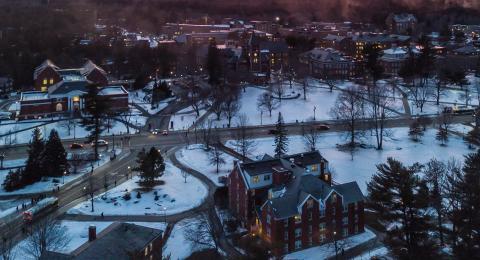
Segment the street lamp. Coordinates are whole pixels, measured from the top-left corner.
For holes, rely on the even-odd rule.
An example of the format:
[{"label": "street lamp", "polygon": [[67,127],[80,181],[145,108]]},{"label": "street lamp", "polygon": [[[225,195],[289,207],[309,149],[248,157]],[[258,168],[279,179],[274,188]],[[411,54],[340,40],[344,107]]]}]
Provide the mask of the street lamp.
[{"label": "street lamp", "polygon": [[131,166],[128,166],[127,169],[128,170],[127,173],[127,181],[128,179],[129,174],[130,176],[131,170]]},{"label": "street lamp", "polygon": [[165,224],[167,224],[166,211],[167,209],[164,205],[163,209],[164,213],[164,220]]},{"label": "street lamp", "polygon": [[66,169],[63,173],[63,177],[62,184],[65,184],[65,176],[67,172],[66,173]]},{"label": "street lamp", "polygon": [[314,122],[316,119],[316,107],[315,105],[313,109],[314,114],[314,118],[313,116]]},{"label": "street lamp", "polygon": [[335,259],[338,260],[338,250],[336,236],[337,232],[335,230],[333,233],[334,237],[332,238],[334,238],[335,254]]},{"label": "street lamp", "polygon": [[6,156],[5,157],[5,153],[1,153],[3,154],[0,154],[0,168],[3,169],[3,163]]}]

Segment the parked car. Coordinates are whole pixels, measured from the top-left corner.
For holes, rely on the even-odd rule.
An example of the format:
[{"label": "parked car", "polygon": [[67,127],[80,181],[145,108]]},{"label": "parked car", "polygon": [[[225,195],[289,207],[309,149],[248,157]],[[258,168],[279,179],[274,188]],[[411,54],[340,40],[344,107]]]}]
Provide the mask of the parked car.
[{"label": "parked car", "polygon": [[108,144],[109,143],[105,140],[100,139],[100,141],[99,139],[95,145],[95,142],[92,142],[91,145],[93,146],[97,145],[98,147],[107,146]]},{"label": "parked car", "polygon": [[82,149],[85,147],[81,144],[77,143],[72,143],[70,146],[71,149]]},{"label": "parked car", "polygon": [[325,131],[330,129],[331,128],[327,125],[323,124],[322,125],[318,125],[317,124],[316,129],[320,131]]},{"label": "parked car", "polygon": [[162,133],[162,135],[167,136],[168,134],[168,130],[163,130]]}]

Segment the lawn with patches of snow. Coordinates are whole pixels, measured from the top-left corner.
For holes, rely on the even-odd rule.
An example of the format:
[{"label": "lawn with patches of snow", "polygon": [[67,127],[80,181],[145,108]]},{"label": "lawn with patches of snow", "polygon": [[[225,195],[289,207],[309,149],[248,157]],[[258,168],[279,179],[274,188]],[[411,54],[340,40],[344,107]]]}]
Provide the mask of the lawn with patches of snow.
[{"label": "lawn with patches of snow", "polygon": [[[335,256],[335,247],[332,242],[324,245],[318,246],[295,252],[285,255],[283,259],[288,260],[296,260],[325,259]],[[337,242],[338,245],[342,244],[344,251],[354,247],[368,242],[376,238],[376,236],[373,232],[366,228],[365,227],[365,232],[361,233],[345,239],[339,240]]]},{"label": "lawn with patches of snow", "polygon": [[[420,142],[412,142],[408,136],[408,128],[394,128],[389,130],[391,130],[392,136],[384,141],[383,151],[375,149],[375,136],[370,136],[365,138],[364,143],[368,144],[372,148],[359,148],[352,152],[337,149],[336,145],[345,143],[342,133],[324,133],[322,134],[317,148],[321,153],[329,162],[330,169],[333,171],[333,177],[336,182],[341,183],[356,181],[363,192],[366,194],[366,183],[370,181],[372,175],[376,173],[376,164],[385,163],[388,157],[392,157],[403,162],[405,164],[411,164],[415,162],[425,163],[433,157],[446,161],[453,157],[463,161],[463,156],[471,151],[460,136],[449,135],[450,140],[446,146],[441,146],[439,142],[435,139],[436,129],[427,129],[425,135]],[[274,145],[273,137],[267,138],[256,139],[257,144],[256,146],[255,155],[259,157],[266,153],[273,155]],[[301,136],[289,136],[288,153],[300,153],[308,150],[305,145]],[[226,145],[233,148],[232,141],[228,141]]]},{"label": "lawn with patches of snow", "polygon": [[154,115],[158,113],[167,107],[167,106],[171,101],[175,100],[175,97],[169,98],[166,99],[159,102],[152,107],[151,102],[151,94],[148,94],[142,90],[139,90],[131,92],[130,93],[129,95],[130,103],[134,103],[139,106],[146,111],[149,115]]},{"label": "lawn with patches of snow", "polygon": [[354,260],[369,260],[373,258],[374,257],[378,257],[376,258],[382,257],[382,259],[394,259],[388,256],[389,252],[389,249],[385,247],[381,247],[373,250],[371,250],[360,255],[354,258]]},{"label": "lawn with patches of snow", "polygon": [[179,161],[183,164],[203,174],[216,184],[218,186],[223,186],[225,185],[219,182],[219,177],[223,176],[227,177],[233,168],[233,161],[236,159],[228,154],[222,153],[222,157],[225,161],[225,164],[220,165],[218,174],[216,171],[216,164],[211,164],[209,158],[209,152],[205,150],[204,145],[191,145],[176,152],[176,156]]},{"label": "lawn with patches of snow", "polygon": [[[191,176],[187,177],[187,181],[185,184],[180,170],[167,162],[165,173],[160,179],[166,182],[162,185],[157,185],[151,191],[146,191],[141,188],[138,183],[140,178],[137,175],[130,180],[106,192],[99,195],[94,198],[94,212],[91,212],[90,201],[83,202],[70,209],[67,213],[74,214],[99,215],[103,212],[106,215],[169,215],[186,211],[200,205],[208,194],[206,186],[199,180]],[[131,200],[126,200],[122,197],[128,192],[131,196]],[[156,191],[158,195],[158,201],[154,200]],[[140,190],[141,198],[137,198],[137,194]]]}]

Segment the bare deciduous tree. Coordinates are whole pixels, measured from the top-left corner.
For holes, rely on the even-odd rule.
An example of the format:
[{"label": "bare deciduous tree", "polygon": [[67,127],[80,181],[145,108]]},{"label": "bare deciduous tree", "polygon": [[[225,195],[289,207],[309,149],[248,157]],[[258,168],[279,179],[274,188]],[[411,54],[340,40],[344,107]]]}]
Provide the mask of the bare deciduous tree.
[{"label": "bare deciduous tree", "polygon": [[257,105],[260,110],[264,111],[268,111],[270,118],[272,115],[272,111],[278,108],[279,104],[278,100],[273,98],[270,93],[265,93],[261,95],[260,95],[257,100]]},{"label": "bare deciduous tree", "polygon": [[37,259],[46,251],[58,251],[65,248],[70,241],[70,237],[68,235],[66,227],[62,226],[60,222],[56,220],[51,217],[47,217],[47,218],[39,222],[33,226],[31,230],[24,249],[26,253]]},{"label": "bare deciduous tree", "polygon": [[67,129],[69,137],[71,134],[71,132],[73,129],[75,133],[76,122],[74,118],[69,118],[65,120],[64,120],[59,123],[60,127]]},{"label": "bare deciduous tree", "polygon": [[238,112],[240,109],[240,105],[236,97],[231,96],[224,101],[222,105],[222,113],[226,116],[228,123],[228,125],[226,126],[230,127],[231,126],[231,122],[233,118]]},{"label": "bare deciduous tree", "polygon": [[[13,249],[15,244],[11,236],[7,235],[8,234],[4,234],[1,236],[0,247],[0,257],[4,260],[10,260],[15,259],[15,253]],[[12,224],[7,222],[5,226],[10,228],[8,229],[14,230]]]},{"label": "bare deciduous tree", "polygon": [[126,126],[127,132],[129,135],[130,133],[130,126],[133,116],[130,110],[122,113],[118,113],[120,114],[118,115],[120,119],[121,120],[123,121],[125,126]]},{"label": "bare deciduous tree", "polygon": [[253,141],[253,137],[248,131],[248,118],[246,114],[241,114],[238,119],[238,131],[234,132],[234,133],[233,137],[235,141],[234,145],[237,149],[242,155],[245,158],[253,152],[256,144],[254,140]]},{"label": "bare deciduous tree", "polygon": [[183,170],[181,170],[181,174],[184,179],[184,183],[187,183],[187,178],[189,175],[189,173],[187,171]]},{"label": "bare deciduous tree", "polygon": [[217,235],[214,228],[213,224],[209,220],[207,213],[201,213],[195,221],[193,221],[186,226],[184,230],[184,235],[186,240],[194,244],[195,247],[200,248],[213,248],[218,249],[217,239]]},{"label": "bare deciduous tree", "polygon": [[224,156],[218,145],[214,145],[210,150],[208,155],[209,157],[210,164],[216,166],[216,172],[218,175],[220,166],[226,163]]},{"label": "bare deciduous tree", "polygon": [[303,140],[308,149],[312,151],[316,150],[317,149],[317,145],[320,139],[320,133],[316,127],[312,124],[306,126],[302,126],[302,134]]},{"label": "bare deciduous tree", "polygon": [[377,149],[380,150],[383,148],[383,137],[390,135],[390,131],[385,129],[385,124],[386,118],[389,112],[388,107],[392,104],[392,100],[388,96],[388,91],[385,85],[377,85],[370,89],[369,113],[372,120],[373,131],[376,137]]},{"label": "bare deciduous tree", "polygon": [[282,102],[283,97],[285,92],[283,82],[282,80],[278,80],[272,84],[271,88],[271,92],[278,98],[279,102]]},{"label": "bare deciduous tree", "polygon": [[357,140],[363,132],[357,129],[358,120],[362,118],[364,114],[363,107],[363,99],[359,96],[360,94],[353,85],[342,92],[338,97],[335,105],[332,109],[331,112],[334,117],[341,120],[345,120],[345,123],[348,129],[347,138],[351,139],[348,144],[352,148],[356,146]]}]

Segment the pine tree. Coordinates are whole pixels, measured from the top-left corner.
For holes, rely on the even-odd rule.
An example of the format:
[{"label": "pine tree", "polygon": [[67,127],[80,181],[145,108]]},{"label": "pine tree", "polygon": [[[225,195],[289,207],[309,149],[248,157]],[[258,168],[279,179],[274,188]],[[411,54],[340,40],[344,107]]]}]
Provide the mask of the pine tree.
[{"label": "pine tree", "polygon": [[448,131],[443,127],[441,126],[440,125],[436,135],[436,139],[441,142],[442,145],[445,145],[448,140]]},{"label": "pine tree", "polygon": [[465,138],[467,142],[471,145],[479,145],[480,143],[480,127],[476,127],[469,132],[468,131],[466,138]]},{"label": "pine tree", "polygon": [[46,142],[44,151],[42,157],[42,169],[44,170],[43,174],[44,176],[61,177],[68,169],[67,154],[63,146],[60,138],[57,131],[53,128],[50,133],[48,141]]},{"label": "pine tree", "polygon": [[2,185],[5,191],[9,192],[21,188],[25,186],[22,181],[23,177],[23,169],[19,168],[20,169],[9,171]]},{"label": "pine tree", "polygon": [[143,186],[151,188],[155,185],[156,178],[162,176],[165,169],[165,165],[164,160],[159,151],[153,146],[147,153],[144,149],[137,155],[137,159],[138,167],[135,169],[138,171],[141,178],[142,179],[140,183]]},{"label": "pine tree", "polygon": [[220,59],[220,53],[216,45],[216,41],[212,41],[209,46],[208,50],[206,66],[209,76],[209,83],[214,85],[219,83],[220,81],[220,77],[222,73],[222,65]]},{"label": "pine tree", "polygon": [[416,142],[420,141],[420,137],[424,135],[423,129],[418,120],[414,120],[410,126],[409,133],[408,133],[412,140]]},{"label": "pine tree", "polygon": [[[86,93],[84,97],[85,101],[85,111],[90,115],[83,117],[82,124],[86,130],[90,132],[88,137],[89,141],[93,141],[94,144],[98,144],[97,143],[102,132],[105,131],[108,125],[106,120],[109,112],[108,101],[105,97],[99,94],[99,88],[95,85],[89,85],[87,95]],[[96,161],[99,157],[98,146],[99,145],[94,145],[94,154]]]},{"label": "pine tree", "polygon": [[283,118],[280,112],[279,113],[278,118],[276,126],[275,139],[274,138],[275,146],[275,155],[278,159],[279,158],[287,153],[288,149],[288,142],[287,131],[286,131],[284,123]]},{"label": "pine tree", "polygon": [[[386,163],[377,165],[377,172],[372,178],[368,186],[369,197],[372,209],[376,211],[379,221],[387,231],[387,238],[386,242],[392,247],[394,252],[403,258],[411,259],[414,257],[428,257],[436,254],[434,244],[429,235],[431,229],[430,222],[430,217],[427,210],[429,206],[428,199],[428,189],[425,183],[418,176],[421,167],[418,163],[407,167],[400,162],[392,158],[388,158]],[[406,248],[407,252],[402,252],[401,248]]]},{"label": "pine tree", "polygon": [[22,181],[24,185],[28,185],[33,183],[39,181],[43,175],[41,165],[42,167],[42,154],[44,150],[44,146],[45,146],[40,129],[36,127],[33,132],[32,139],[29,145],[28,154],[28,158],[26,162],[25,170],[23,176]]},{"label": "pine tree", "polygon": [[475,153],[467,155],[464,163],[463,174],[460,175],[454,186],[454,190],[458,195],[459,207],[454,209],[452,213],[452,222],[456,228],[456,236],[458,240],[454,245],[454,254],[460,259],[476,259],[480,254],[480,185],[480,150]]}]

